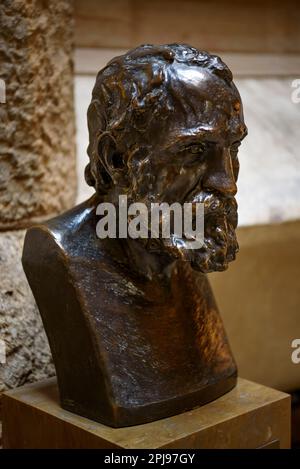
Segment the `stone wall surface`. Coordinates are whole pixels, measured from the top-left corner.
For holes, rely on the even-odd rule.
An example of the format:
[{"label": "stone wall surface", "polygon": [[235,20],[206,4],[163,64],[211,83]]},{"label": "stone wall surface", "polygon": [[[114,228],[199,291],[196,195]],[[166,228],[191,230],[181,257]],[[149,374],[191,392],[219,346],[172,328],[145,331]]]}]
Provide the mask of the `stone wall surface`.
[{"label": "stone wall surface", "polygon": [[54,369],[48,343],[37,307],[24,273],[21,262],[21,257],[25,230],[18,230],[0,234],[0,340],[4,341],[6,358],[0,366],[0,393],[7,389],[13,388],[28,382],[39,380],[54,374]]},{"label": "stone wall surface", "polygon": [[38,221],[53,217],[71,207],[75,201],[77,185],[75,150],[75,127],[73,93],[73,63],[72,58],[73,36],[73,0],[44,1],[40,0],[1,0],[0,5],[0,193],[0,394],[5,390],[54,375],[51,355],[39,313],[21,265],[21,259],[25,228]]},{"label": "stone wall surface", "polygon": [[1,0],[0,11],[0,77],[6,84],[6,104],[0,104],[0,230],[27,226],[34,221],[55,215],[73,204],[76,192],[75,149],[74,139],[75,131],[73,104],[73,83],[72,46],[73,29],[72,16],[72,0],[59,0],[48,2],[37,0],[28,1],[12,0]]}]

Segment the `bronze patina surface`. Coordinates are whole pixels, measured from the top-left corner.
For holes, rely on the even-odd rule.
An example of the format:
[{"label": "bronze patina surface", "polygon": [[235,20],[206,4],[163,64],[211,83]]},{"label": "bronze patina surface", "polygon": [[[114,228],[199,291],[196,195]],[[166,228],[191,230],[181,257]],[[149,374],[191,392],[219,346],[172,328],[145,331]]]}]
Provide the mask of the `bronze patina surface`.
[{"label": "bronze patina surface", "polygon": [[[86,169],[86,181],[95,187],[95,195],[87,201],[58,217],[28,230],[24,246],[23,265],[42,317],[55,363],[62,407],[76,413],[115,427],[134,425],[173,415],[206,403],[229,391],[236,383],[237,370],[215,302],[206,276],[207,272],[224,270],[235,257],[238,247],[235,235],[237,223],[236,184],[239,166],[237,155],[239,145],[246,133],[240,96],[232,80],[232,74],[220,58],[186,45],[173,44],[160,46],[144,45],[114,59],[98,74],[88,112],[88,121],[90,140],[88,150],[90,161]],[[119,194],[128,196],[128,202],[159,203],[203,202],[205,207],[204,245],[199,249],[187,249],[186,240],[174,237],[154,239],[98,239],[96,232],[97,220],[96,207],[101,201],[111,202],[118,206]]]}]

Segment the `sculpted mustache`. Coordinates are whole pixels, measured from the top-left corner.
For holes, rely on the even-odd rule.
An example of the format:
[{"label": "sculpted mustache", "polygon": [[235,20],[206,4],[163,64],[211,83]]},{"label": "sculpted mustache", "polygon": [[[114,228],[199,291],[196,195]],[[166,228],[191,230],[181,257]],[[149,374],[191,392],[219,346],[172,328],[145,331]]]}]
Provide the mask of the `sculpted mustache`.
[{"label": "sculpted mustache", "polygon": [[236,213],[237,209],[237,203],[235,197],[224,197],[217,195],[213,193],[201,193],[197,195],[197,196],[193,198],[192,203],[204,203],[204,215],[212,215],[225,214],[229,216]]}]

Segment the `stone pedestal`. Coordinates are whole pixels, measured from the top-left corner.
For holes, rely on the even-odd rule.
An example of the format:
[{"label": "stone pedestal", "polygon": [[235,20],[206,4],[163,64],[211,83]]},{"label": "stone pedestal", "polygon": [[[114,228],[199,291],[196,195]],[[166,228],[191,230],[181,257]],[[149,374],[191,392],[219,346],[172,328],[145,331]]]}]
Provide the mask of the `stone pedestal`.
[{"label": "stone pedestal", "polygon": [[56,380],[52,379],[42,382],[25,386],[3,394],[3,442],[5,448],[104,448],[147,449],[170,448],[183,449],[208,448],[212,449],[223,448],[290,448],[290,395],[239,378],[237,387],[222,397],[206,405],[185,413],[143,425],[121,428],[112,428],[76,415],[62,409],[59,404]]}]

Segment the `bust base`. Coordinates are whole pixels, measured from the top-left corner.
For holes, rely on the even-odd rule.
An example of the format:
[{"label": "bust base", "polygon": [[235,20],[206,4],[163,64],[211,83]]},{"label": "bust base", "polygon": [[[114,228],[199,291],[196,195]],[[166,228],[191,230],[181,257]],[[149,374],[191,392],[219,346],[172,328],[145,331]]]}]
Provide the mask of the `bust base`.
[{"label": "bust base", "polygon": [[60,407],[56,379],[51,379],[19,388],[3,394],[3,440],[4,448],[68,448],[149,449],[170,448],[199,449],[276,448],[290,448],[290,396],[276,390],[239,378],[236,387],[217,400],[191,411],[143,425],[115,429],[68,412]]}]

